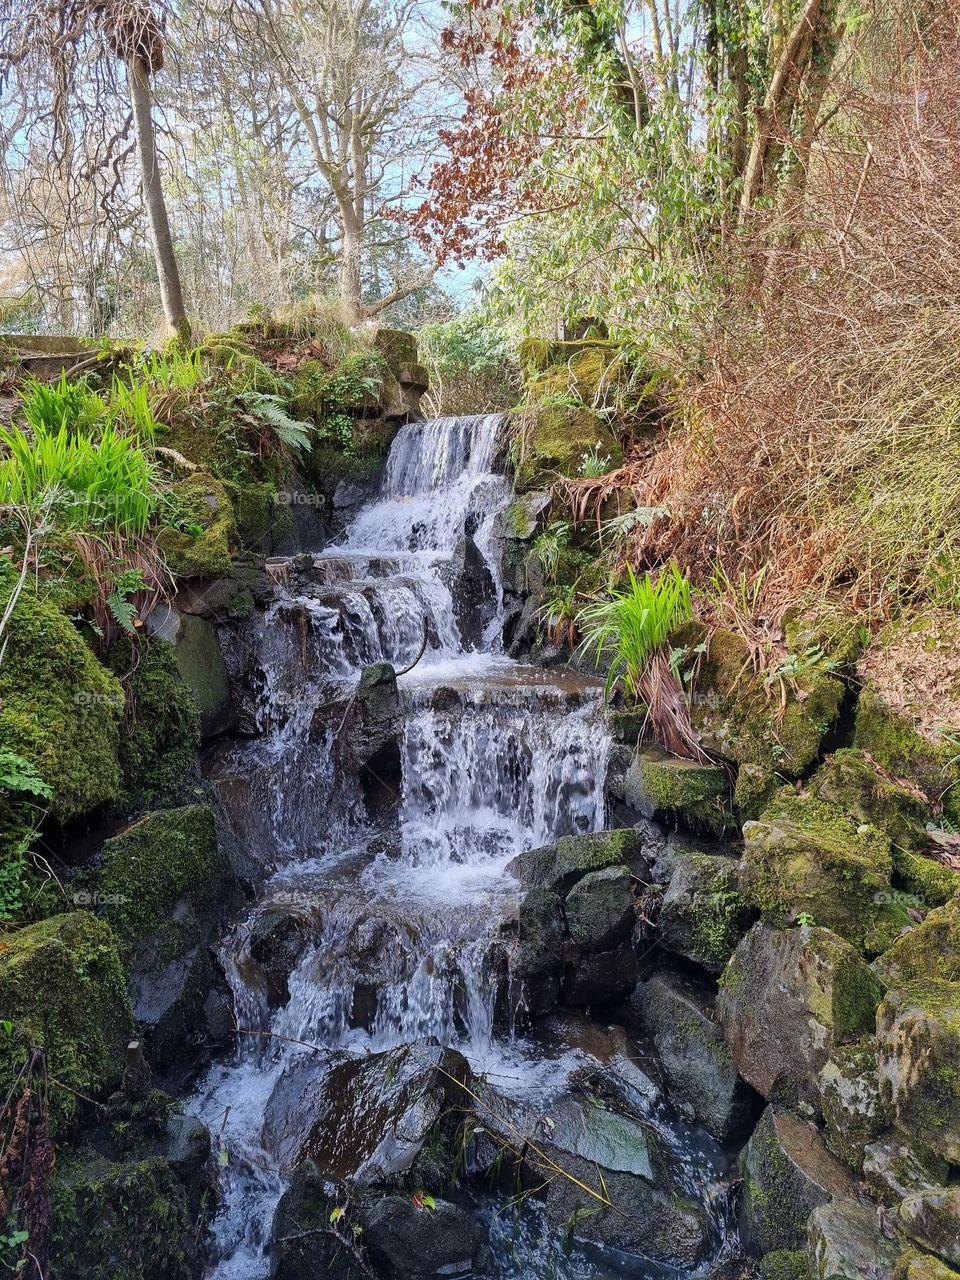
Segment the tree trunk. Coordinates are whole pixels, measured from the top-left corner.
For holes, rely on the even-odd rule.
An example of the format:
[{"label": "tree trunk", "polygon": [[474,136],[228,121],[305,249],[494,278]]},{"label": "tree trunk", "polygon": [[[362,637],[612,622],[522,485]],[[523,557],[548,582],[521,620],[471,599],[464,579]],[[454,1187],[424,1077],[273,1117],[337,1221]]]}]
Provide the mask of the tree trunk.
[{"label": "tree trunk", "polygon": [[169,220],[161,182],[152,115],[152,99],[148,69],[142,58],[134,54],[126,59],[127,78],[133,112],[138,156],[141,166],[143,195],[157,271],[164,316],[173,334],[186,342],[191,338],[191,328],[184,305],[182,288],[173,246]]},{"label": "tree trunk", "polygon": [[352,327],[361,323],[366,315],[361,293],[362,227],[358,226],[349,202],[339,201],[342,232],[340,270],[340,299],[346,323]]}]

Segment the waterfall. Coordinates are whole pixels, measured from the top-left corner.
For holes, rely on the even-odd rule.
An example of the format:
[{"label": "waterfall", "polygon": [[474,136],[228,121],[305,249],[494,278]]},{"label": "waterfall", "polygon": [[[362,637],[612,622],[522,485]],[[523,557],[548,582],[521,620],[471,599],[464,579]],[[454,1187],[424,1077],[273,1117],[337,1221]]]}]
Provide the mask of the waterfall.
[{"label": "waterfall", "polygon": [[[228,1154],[223,1203],[214,1221],[216,1280],[256,1280],[269,1274],[263,1239],[284,1184],[264,1121],[268,1100],[310,1045],[345,1053],[376,1051],[431,1036],[460,1049],[479,1067],[496,1051],[495,1013],[504,967],[495,928],[515,893],[503,867],[516,853],[566,834],[602,828],[609,737],[598,682],[514,663],[501,654],[500,584],[492,522],[510,499],[509,483],[495,470],[504,418],[490,415],[407,424],[391,446],[379,495],[358,513],[338,544],[314,555],[312,569],[248,626],[247,640],[256,657],[255,739],[222,748],[209,771],[237,838],[274,868],[260,902],[223,942],[221,956],[242,1033],[237,1061],[213,1067],[190,1102]],[[338,769],[336,745],[342,717],[328,712],[370,662],[409,666],[424,644],[427,652],[400,684],[403,719],[400,783],[390,821],[380,827],[366,815],[357,779]],[[479,651],[464,644],[455,605],[470,538],[493,585],[492,611]],[[260,934],[278,922],[293,921],[284,1000],[273,995]]]}]

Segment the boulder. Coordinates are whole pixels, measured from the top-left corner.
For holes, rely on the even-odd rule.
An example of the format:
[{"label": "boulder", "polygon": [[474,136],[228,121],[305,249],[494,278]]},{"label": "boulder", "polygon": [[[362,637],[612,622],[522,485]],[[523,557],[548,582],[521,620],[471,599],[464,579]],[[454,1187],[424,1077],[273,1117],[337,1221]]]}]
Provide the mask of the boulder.
[{"label": "boulder", "polygon": [[516,1011],[534,1015],[542,1014],[555,1007],[560,993],[562,968],[569,944],[564,921],[562,900],[557,894],[534,888],[524,896],[518,907],[514,941],[508,944],[508,962],[511,981],[511,999]]},{"label": "boulder", "polygon": [[397,753],[400,729],[399,698],[395,668],[389,662],[380,662],[363,668],[349,708],[347,732],[345,738],[355,767],[371,765],[390,747]]},{"label": "boulder", "polygon": [[761,1255],[774,1250],[797,1250],[806,1244],[808,1219],[815,1208],[832,1200],[857,1201],[856,1185],[850,1175],[827,1151],[816,1129],[792,1113],[769,1106],[739,1158],[739,1170],[743,1180],[741,1227],[744,1239]]},{"label": "boulder", "polygon": [[522,445],[515,472],[515,484],[518,492],[540,489],[556,480],[557,476],[574,476],[579,475],[584,456],[592,453],[603,459],[608,470],[615,470],[622,462],[623,450],[607,422],[590,408],[561,404],[552,405],[534,405],[524,410],[524,429],[521,435]]},{"label": "boulder", "polygon": [[572,969],[565,982],[561,998],[564,1004],[582,1008],[602,1007],[620,1000],[634,989],[638,975],[638,964],[632,940],[628,939],[615,949],[601,952],[578,952],[573,960]]},{"label": "boulder", "polygon": [[875,1198],[892,1207],[912,1193],[931,1190],[945,1182],[948,1176],[948,1166],[946,1161],[921,1144],[913,1142],[897,1131],[865,1147],[863,1165],[863,1179]]},{"label": "boulder", "polygon": [[361,1059],[349,1058],[332,1051],[325,1061],[316,1054],[293,1061],[278,1082],[266,1108],[263,1139],[276,1154],[282,1169],[293,1169],[304,1157],[312,1160],[324,1176],[362,1186],[401,1179],[415,1169],[425,1180],[429,1172],[416,1164],[428,1139],[439,1150],[446,1128],[454,1126],[470,1101],[468,1092],[457,1084],[469,1079],[469,1069],[463,1058],[433,1041],[420,1041]]},{"label": "boulder", "polygon": [[524,889],[543,889],[565,896],[577,881],[590,872],[624,864],[633,867],[644,860],[645,842],[642,834],[631,827],[576,836],[564,836],[553,845],[523,852],[507,864],[506,870],[516,878]]},{"label": "boulder", "polygon": [[548,490],[535,490],[519,495],[502,511],[495,517],[494,532],[496,537],[510,541],[526,542],[532,539],[543,524],[553,500],[552,491]]},{"label": "boulder", "polygon": [[720,973],[749,924],[751,909],[738,888],[738,870],[736,861],[726,857],[692,853],[678,858],[663,899],[658,919],[658,938],[662,948],[691,960],[711,972]]},{"label": "boulder", "polygon": [[[330,1183],[311,1161],[306,1160],[297,1169],[279,1203],[273,1225],[274,1280],[363,1280],[370,1280],[370,1268],[364,1262],[355,1244],[363,1235],[355,1235],[354,1228],[362,1229],[358,1208],[347,1191]],[[334,1222],[330,1219],[337,1210],[340,1214]],[[251,1224],[251,1229],[257,1231],[257,1224]]]},{"label": "boulder", "polygon": [[892,1118],[890,1106],[882,1100],[874,1037],[867,1036],[849,1045],[836,1045],[817,1078],[819,1107],[826,1124],[825,1141],[828,1148],[838,1159],[856,1171],[861,1168],[866,1144],[877,1138],[888,1126]]},{"label": "boulder", "polygon": [[932,978],[949,982],[960,982],[960,897],[941,907],[930,911],[920,924],[898,938],[891,948],[878,958],[874,966],[875,970],[889,986],[894,987],[925,978]]},{"label": "boulder", "polygon": [[740,1074],[765,1098],[783,1102],[817,1104],[816,1077],[835,1046],[871,1030],[883,986],[851,946],[826,929],[808,926],[781,931],[759,922],[744,936],[723,973],[717,1004],[717,1016]]},{"label": "boulder", "polygon": [[890,889],[892,865],[888,838],[874,827],[856,825],[840,810],[807,794],[785,789],[776,796],[757,821],[743,824],[744,852],[740,875],[741,890],[768,922],[782,927],[806,916],[873,955],[885,949],[911,920],[906,911],[892,900]]},{"label": "boulder", "polygon": [[612,950],[629,939],[636,921],[636,908],[632,877],[628,867],[620,865],[589,873],[577,882],[566,897],[564,911],[569,934],[580,951],[597,952]]},{"label": "boulder", "polygon": [[926,846],[925,824],[930,813],[925,798],[914,789],[907,787],[882,770],[868,754],[855,748],[845,748],[830,754],[806,785],[814,797],[840,810],[857,825],[866,824],[882,831],[896,848],[920,850]]},{"label": "boulder", "polygon": [[911,1193],[900,1203],[896,1220],[908,1237],[948,1263],[960,1265],[960,1187],[954,1186],[949,1188],[941,1187]]},{"label": "boulder", "polygon": [[719,834],[735,826],[730,806],[730,782],[726,771],[719,767],[673,756],[655,748],[647,748],[636,755],[626,774],[624,782],[624,802],[644,816],[678,823],[696,830]]},{"label": "boulder", "polygon": [[879,1229],[876,1210],[872,1207],[844,1201],[835,1201],[815,1207],[809,1219],[807,1247],[810,1280],[891,1280],[899,1251],[897,1244],[886,1237]]},{"label": "boulder", "polygon": [[748,1130],[755,1110],[756,1094],[741,1080],[714,1014],[714,998],[706,984],[685,976],[662,969],[636,987],[628,1005],[631,1019],[636,1018],[642,1032],[652,1040],[673,1102],[722,1143],[731,1142]]},{"label": "boulder", "polygon": [[409,1197],[387,1196],[365,1204],[359,1217],[363,1228],[362,1240],[365,1252],[379,1273],[404,1280],[454,1280],[458,1277],[471,1280],[494,1274],[485,1232],[479,1222],[465,1210],[444,1200],[417,1203]]},{"label": "boulder", "polygon": [[958,1280],[960,1273],[935,1257],[909,1247],[900,1257],[894,1274],[895,1280]]},{"label": "boulder", "polygon": [[914,981],[888,993],[877,1012],[878,1063],[884,1096],[892,1103],[899,1128],[951,1162],[960,1162],[960,984],[931,979]]},{"label": "boulder", "polygon": [[902,885],[904,894],[911,900],[908,905],[921,909],[932,906],[942,906],[960,895],[960,871],[953,870],[931,857],[894,845],[892,852],[896,880]]},{"label": "boulder", "polygon": [[86,911],[54,916],[5,935],[0,950],[0,1011],[10,1026],[0,1038],[0,1097],[15,1093],[18,1075],[34,1050],[46,1051],[49,1080],[50,1121],[57,1136],[71,1120],[81,1097],[106,1093],[119,1082],[133,1026],[117,942],[109,924]]},{"label": "boulder", "polygon": [[159,605],[150,616],[148,632],[174,645],[179,673],[193,695],[201,717],[201,730],[206,739],[230,730],[235,719],[235,709],[232,703],[229,678],[215,627],[203,617],[180,612],[170,606]]}]

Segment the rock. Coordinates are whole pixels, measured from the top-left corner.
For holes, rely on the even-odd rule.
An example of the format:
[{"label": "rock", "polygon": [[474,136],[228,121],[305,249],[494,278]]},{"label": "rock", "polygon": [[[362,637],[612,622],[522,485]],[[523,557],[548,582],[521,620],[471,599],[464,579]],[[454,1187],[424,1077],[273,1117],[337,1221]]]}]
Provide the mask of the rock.
[{"label": "rock", "polygon": [[572,977],[565,983],[561,998],[564,1004],[584,1008],[602,1007],[629,995],[636,983],[638,975],[637,959],[632,940],[628,939],[614,950],[601,952],[579,952],[573,963]]},{"label": "rock", "polygon": [[747,928],[752,910],[739,890],[737,863],[731,858],[701,854],[690,854],[678,858],[662,902],[657,924],[660,945],[667,950],[691,960],[715,974],[721,971]]},{"label": "rock", "polygon": [[645,816],[677,822],[694,829],[719,834],[735,826],[730,807],[730,783],[726,772],[722,768],[672,756],[658,749],[650,748],[637,754],[626,775],[624,785],[624,802]]},{"label": "rock", "polygon": [[568,1096],[550,1108],[551,1143],[562,1150],[608,1170],[633,1174],[652,1180],[653,1172],[647,1137],[649,1126],[627,1116],[617,1114],[591,1102]]},{"label": "rock", "polygon": [[896,879],[903,887],[903,892],[915,901],[908,904],[921,909],[932,906],[941,906],[960,895],[960,872],[951,869],[932,858],[911,852],[894,845],[892,853]]},{"label": "rock", "polygon": [[361,1216],[364,1248],[374,1266],[388,1276],[412,1280],[432,1280],[447,1277],[478,1278],[492,1274],[492,1265],[485,1234],[479,1222],[463,1209],[443,1200],[436,1200],[431,1206],[417,1207],[409,1197],[387,1196],[364,1206]]},{"label": "rock", "polygon": [[555,480],[558,475],[575,476],[579,474],[584,455],[594,453],[605,460],[610,471],[622,463],[623,452],[608,423],[591,409],[557,405],[535,405],[524,410],[525,431],[523,455],[516,468],[515,483],[518,493],[541,488]]},{"label": "rock", "polygon": [[421,1041],[358,1060],[331,1053],[328,1061],[313,1056],[293,1062],[277,1084],[265,1111],[264,1136],[283,1168],[290,1169],[308,1156],[328,1178],[348,1179],[357,1187],[399,1178],[413,1168],[428,1138],[439,1140],[444,1126],[453,1125],[468,1105],[469,1095],[455,1083],[469,1079],[469,1068],[461,1056],[432,1041]]},{"label": "rock", "polygon": [[389,747],[398,752],[400,718],[396,671],[389,662],[381,662],[362,668],[358,685],[350,705],[346,739],[355,767],[374,764]]},{"label": "rock", "polygon": [[810,1280],[891,1280],[899,1252],[897,1244],[884,1236],[878,1229],[876,1209],[846,1201],[834,1202],[815,1207],[810,1217],[807,1244]]},{"label": "rock", "polygon": [[801,1250],[775,1250],[766,1254],[759,1261],[759,1275],[762,1280],[809,1280],[806,1249]]},{"label": "rock", "polygon": [[289,977],[299,960],[310,938],[309,922],[300,916],[281,911],[266,910],[254,921],[247,944],[250,958],[256,963],[269,1006],[275,1008],[284,1006],[289,999]]},{"label": "rock", "polygon": [[895,1131],[892,1135],[867,1145],[864,1152],[863,1177],[872,1194],[884,1204],[892,1206],[915,1192],[931,1190],[948,1180],[948,1166],[946,1161],[922,1145],[911,1141]]},{"label": "rock", "polygon": [[564,906],[567,927],[571,937],[581,951],[597,952],[615,949],[629,938],[636,922],[636,908],[631,873],[626,866],[617,866],[588,874],[576,883],[567,896]]},{"label": "rock", "polygon": [[172,1111],[166,1120],[162,1141],[162,1153],[170,1168],[186,1183],[199,1172],[210,1157],[211,1149],[211,1137],[208,1129],[197,1117]]},{"label": "rock", "polygon": [[[613,711],[608,713],[614,740],[629,747],[636,747],[643,738],[649,715],[648,709],[642,704],[636,704],[629,707]],[[630,752],[630,760],[635,753]]]},{"label": "rock", "polygon": [[789,930],[776,930],[762,923],[755,925],[738,946],[722,976],[716,1012],[739,1073],[765,1098],[784,1102],[817,1104],[816,1077],[835,1046],[870,1030],[884,988],[851,946],[825,929],[807,926]]},{"label": "rock", "polygon": [[942,1187],[913,1193],[904,1198],[897,1213],[898,1223],[909,1237],[945,1261],[954,1264],[960,1264],[960,1187],[953,1186],[949,1188]]},{"label": "rock", "polygon": [[689,1108],[695,1120],[720,1142],[730,1142],[748,1130],[754,1112],[756,1095],[739,1077],[721,1029],[714,1019],[713,998],[705,984],[669,971],[658,971],[648,981],[638,984],[631,998],[629,1008],[653,1043],[668,1086],[671,1100],[682,1108]]},{"label": "rock", "polygon": [[516,1010],[533,1015],[542,1014],[555,1007],[560,993],[562,965],[568,943],[561,899],[557,894],[534,888],[524,896],[518,908],[516,930],[516,942],[508,948],[508,962],[512,983],[517,988],[513,1001]]},{"label": "rock", "polygon": [[4,935],[0,953],[0,1008],[4,1020],[12,1024],[0,1047],[0,1097],[15,1093],[17,1075],[33,1050],[45,1050],[49,1077],[50,1121],[57,1137],[73,1117],[80,1097],[105,1093],[119,1083],[133,1027],[118,947],[110,925],[87,912],[80,912],[52,917]]},{"label": "rock", "polygon": [[895,1280],[958,1280],[960,1273],[939,1260],[926,1253],[922,1253],[909,1247],[900,1257],[895,1272]]},{"label": "rock", "polygon": [[195,1048],[193,1042],[201,1035],[206,1001],[217,978],[217,972],[205,947],[194,946],[160,967],[131,971],[128,977],[128,988],[134,1015],[145,1030],[146,1050],[150,1062],[160,1072],[176,1070],[187,1075],[194,1065]]},{"label": "rock", "polygon": [[953,1163],[960,1161],[960,984],[933,979],[912,982],[887,994],[877,1013],[878,1062],[884,1096],[892,1102],[898,1125],[907,1133]]},{"label": "rock", "polygon": [[960,982],[960,897],[941,907],[930,911],[920,924],[898,938],[891,948],[877,959],[873,968],[889,986],[896,987],[912,981],[930,978],[951,982]]},{"label": "rock", "polygon": [[543,889],[565,896],[577,881],[590,872],[624,864],[633,867],[644,858],[645,843],[642,834],[630,827],[578,836],[564,836],[553,845],[523,852],[507,864],[506,870],[516,877],[524,889]]},{"label": "rock", "polygon": [[827,1151],[815,1129],[795,1115],[772,1106],[767,1108],[739,1159],[739,1169],[744,1182],[741,1223],[744,1239],[762,1255],[773,1250],[793,1250],[801,1248],[806,1243],[808,1218],[814,1209],[835,1199],[853,1201],[857,1199],[855,1184],[849,1174]]},{"label": "rock", "polygon": [[149,633],[174,645],[179,673],[192,692],[201,716],[201,727],[204,738],[212,737],[230,730],[235,718],[235,711],[231,699],[230,684],[216,629],[209,621],[197,615],[182,613],[166,605],[158,605],[149,619]]},{"label": "rock", "polygon": [[[273,1253],[276,1265],[275,1280],[370,1280],[370,1271],[354,1248],[354,1226],[362,1228],[359,1211],[346,1190],[331,1185],[311,1161],[306,1160],[297,1169],[279,1203],[273,1225]],[[331,1213],[340,1208],[342,1217],[331,1224]],[[257,1241],[258,1224],[252,1221],[249,1229]]]},{"label": "rock", "polygon": [[892,1121],[891,1109],[882,1099],[877,1065],[875,1040],[870,1036],[849,1045],[836,1045],[817,1078],[820,1109],[826,1124],[825,1140],[828,1150],[849,1167],[860,1170],[866,1144],[879,1136]]},{"label": "rock", "polygon": [[548,490],[535,490],[519,495],[502,511],[495,517],[494,532],[496,537],[512,541],[526,542],[531,540],[541,526],[553,500],[552,491]]},{"label": "rock", "polygon": [[857,827],[837,807],[784,788],[767,807],[758,821],[743,824],[744,850],[739,883],[747,899],[759,909],[767,922],[783,927],[804,915],[873,955],[883,950],[911,920],[906,911],[890,898],[892,863],[888,839],[874,827]]},{"label": "rock", "polygon": [[839,809],[857,825],[866,824],[878,829],[898,848],[920,850],[926,846],[925,825],[929,812],[926,802],[915,790],[908,789],[877,768],[871,757],[861,750],[845,747],[830,755],[809,781],[808,788],[814,797]]}]

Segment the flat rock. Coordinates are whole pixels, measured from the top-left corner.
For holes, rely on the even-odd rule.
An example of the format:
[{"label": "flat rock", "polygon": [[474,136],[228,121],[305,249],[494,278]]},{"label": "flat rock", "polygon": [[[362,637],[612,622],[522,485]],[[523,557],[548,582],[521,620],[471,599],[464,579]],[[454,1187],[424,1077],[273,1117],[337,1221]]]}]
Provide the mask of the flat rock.
[{"label": "flat rock", "polygon": [[630,827],[578,836],[565,836],[552,845],[523,852],[507,864],[506,870],[516,877],[524,889],[544,889],[564,897],[578,880],[591,872],[623,864],[630,866],[643,859],[645,844],[642,834]]},{"label": "flat rock", "polygon": [[815,1207],[810,1217],[808,1231],[808,1263],[811,1280],[891,1280],[899,1251],[897,1244],[884,1236],[879,1229],[875,1208],[846,1201],[836,1201]]}]

